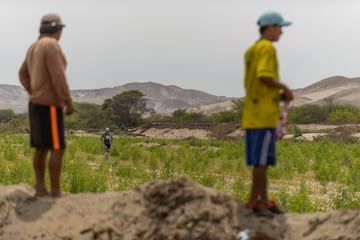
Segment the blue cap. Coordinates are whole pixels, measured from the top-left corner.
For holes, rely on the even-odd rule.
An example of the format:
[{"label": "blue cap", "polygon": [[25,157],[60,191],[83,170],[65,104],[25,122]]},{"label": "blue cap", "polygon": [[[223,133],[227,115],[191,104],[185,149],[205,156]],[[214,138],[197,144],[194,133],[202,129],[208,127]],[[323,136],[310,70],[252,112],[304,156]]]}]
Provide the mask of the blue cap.
[{"label": "blue cap", "polygon": [[263,14],[262,14],[259,19],[257,23],[260,27],[271,25],[288,26],[292,24],[290,21],[288,21],[284,20],[282,16],[279,13],[275,12],[267,12]]}]

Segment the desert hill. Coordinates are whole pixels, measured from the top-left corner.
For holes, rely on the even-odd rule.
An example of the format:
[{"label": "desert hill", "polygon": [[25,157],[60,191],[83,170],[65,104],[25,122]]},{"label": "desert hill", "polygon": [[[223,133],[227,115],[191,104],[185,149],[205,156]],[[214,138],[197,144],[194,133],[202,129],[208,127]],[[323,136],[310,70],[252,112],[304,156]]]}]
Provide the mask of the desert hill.
[{"label": "desert hill", "polygon": [[[102,104],[104,100],[127,90],[138,90],[142,92],[148,100],[148,106],[152,108],[157,112],[163,114],[170,113],[176,109],[188,109],[192,111],[197,111],[206,114],[210,114],[225,110],[231,109],[233,98],[212,95],[201,91],[189,89],[183,89],[177,86],[168,86],[152,82],[146,82],[144,83],[130,83],[120,86],[110,88],[106,88],[85,90],[72,90],[72,94],[74,101],[81,102],[88,102],[98,104]],[[310,104],[339,103],[337,104],[349,104],[360,107],[360,96],[358,93],[360,89],[360,78],[348,78],[340,76],[335,76],[324,79],[301,89],[294,89],[295,99],[295,105]],[[27,111],[27,96],[22,87],[11,85],[0,85],[0,109],[12,109],[18,113]]]},{"label": "desert hill", "polygon": [[358,94],[360,90],[360,78],[348,78],[340,76],[335,76],[333,77],[327,78],[306,87],[302,89],[295,90],[295,105],[310,104],[323,104],[327,103],[348,104],[360,107],[360,95]]},{"label": "desert hill", "polygon": [[29,185],[20,185],[0,186],[0,240],[40,239],[53,240],[106,240],[168,240],[172,239],[185,240],[283,240],[300,240],[341,239],[354,240],[360,238],[360,229],[358,225],[360,218],[360,210],[346,209],[325,213],[299,214],[287,213],[283,215],[278,215],[271,219],[257,217],[249,210],[243,208],[241,203],[222,192],[198,184],[185,177],[181,177],[173,180],[155,180],[131,190],[120,192],[69,194],[57,199],[49,197],[33,198],[34,190]]},{"label": "desert hill", "polygon": [[[348,104],[353,105],[360,108],[360,94],[358,94],[360,91],[360,78],[348,78],[341,76],[335,76],[327,78],[301,89],[294,89],[294,105],[298,106],[306,104],[313,104],[318,105],[331,103],[338,104]],[[201,106],[196,108],[193,107],[188,109],[194,111],[198,111],[206,114],[210,114],[226,110],[230,110],[232,105],[232,100],[230,99],[223,102],[206,105]]]},{"label": "desert hill", "polygon": [[19,113],[27,111],[27,102],[28,96],[27,94],[22,87],[13,85],[4,85],[0,84],[0,109],[12,109],[14,112]]},{"label": "desert hill", "polygon": [[[125,91],[132,90],[140,90],[148,101],[148,107],[152,108],[159,113],[169,113],[176,109],[182,109],[223,102],[233,98],[229,98],[222,96],[216,96],[201,91],[189,89],[185,89],[175,86],[168,86],[151,82],[147,82],[143,83],[129,83],[124,85],[111,88],[106,88],[86,90],[72,90],[71,92],[74,102],[88,102],[98,104],[102,104],[104,100],[112,97]],[[21,86],[7,85],[0,85],[0,109],[13,109],[16,113],[27,112],[27,95]]]}]

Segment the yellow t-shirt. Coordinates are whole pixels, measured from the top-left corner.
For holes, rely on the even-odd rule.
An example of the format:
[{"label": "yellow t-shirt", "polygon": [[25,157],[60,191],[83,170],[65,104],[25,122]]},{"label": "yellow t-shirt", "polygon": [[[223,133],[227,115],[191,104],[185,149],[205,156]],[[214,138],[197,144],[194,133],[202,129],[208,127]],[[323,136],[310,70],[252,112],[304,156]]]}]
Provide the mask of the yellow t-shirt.
[{"label": "yellow t-shirt", "polygon": [[280,97],[279,91],[277,88],[273,88],[266,85],[259,80],[260,77],[270,77],[279,82],[278,65],[276,51],[270,40],[262,39],[253,44],[245,53],[245,77],[244,81],[246,93],[243,108],[242,127],[246,129],[271,128],[276,128],[279,122],[280,108],[279,109]]}]

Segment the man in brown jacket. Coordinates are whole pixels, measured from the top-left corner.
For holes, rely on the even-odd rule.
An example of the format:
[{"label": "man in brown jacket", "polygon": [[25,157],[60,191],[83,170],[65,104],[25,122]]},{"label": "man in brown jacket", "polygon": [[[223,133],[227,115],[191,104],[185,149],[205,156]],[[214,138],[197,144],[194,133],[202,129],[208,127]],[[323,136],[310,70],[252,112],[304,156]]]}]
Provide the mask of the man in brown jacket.
[{"label": "man in brown jacket", "polygon": [[46,158],[49,151],[51,152],[48,166],[50,179],[50,185],[51,189],[50,194],[53,197],[61,197],[60,184],[60,180],[62,160],[65,147],[64,127],[63,118],[63,107],[65,107],[65,114],[69,115],[73,113],[73,106],[71,97],[65,74],[66,61],[58,42],[61,36],[62,30],[65,26],[58,15],[54,14],[47,14],[41,18],[40,29],[40,35],[36,42],[31,45],[28,50],[24,61],[19,71],[19,78],[21,83],[28,93],[29,97],[30,137],[31,142],[31,146],[35,148],[33,163],[36,181],[34,186],[36,191],[35,196],[45,196],[49,194],[45,184],[45,180]]}]

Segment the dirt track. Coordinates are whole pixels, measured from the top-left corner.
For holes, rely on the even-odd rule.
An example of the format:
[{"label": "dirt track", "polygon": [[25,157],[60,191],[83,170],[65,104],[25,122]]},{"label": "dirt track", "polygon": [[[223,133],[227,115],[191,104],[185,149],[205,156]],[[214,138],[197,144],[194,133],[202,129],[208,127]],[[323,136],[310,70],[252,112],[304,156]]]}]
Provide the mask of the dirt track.
[{"label": "dirt track", "polygon": [[[218,124],[204,123],[154,123],[150,124],[146,124],[134,129],[130,129],[126,134],[133,136],[140,136],[154,138],[181,139],[189,139],[194,138],[210,140],[213,139],[224,139],[237,140],[243,138],[244,134],[244,131],[239,124],[231,123]],[[285,139],[304,140],[309,140],[311,141],[322,136],[326,136],[333,140],[338,140],[351,141],[351,137],[360,138],[360,125],[356,124],[338,125],[328,125],[306,124],[300,125],[293,125],[302,132],[300,137],[290,133],[284,136]]]}]

